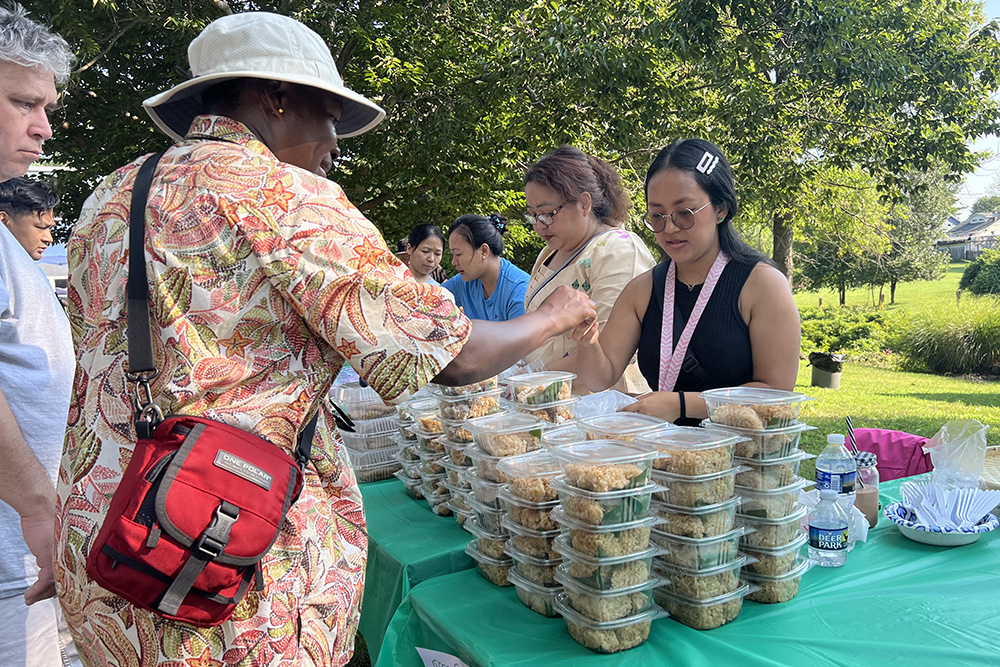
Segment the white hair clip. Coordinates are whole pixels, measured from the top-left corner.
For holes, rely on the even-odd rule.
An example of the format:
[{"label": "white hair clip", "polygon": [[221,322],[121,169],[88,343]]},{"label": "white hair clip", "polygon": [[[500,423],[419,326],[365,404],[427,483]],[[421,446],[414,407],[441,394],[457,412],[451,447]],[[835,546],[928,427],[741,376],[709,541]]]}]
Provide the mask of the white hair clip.
[{"label": "white hair clip", "polygon": [[706,151],[696,167],[698,171],[707,175],[710,175],[715,168],[719,160],[719,156],[714,156],[711,152]]}]

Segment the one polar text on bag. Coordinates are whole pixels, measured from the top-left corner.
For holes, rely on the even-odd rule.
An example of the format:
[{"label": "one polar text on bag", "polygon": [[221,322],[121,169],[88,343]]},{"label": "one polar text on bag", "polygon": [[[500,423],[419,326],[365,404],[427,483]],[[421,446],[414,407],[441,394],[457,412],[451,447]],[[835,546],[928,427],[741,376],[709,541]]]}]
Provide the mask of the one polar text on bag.
[{"label": "one polar text on bag", "polygon": [[273,476],[260,468],[224,450],[219,450],[214,460],[214,465],[236,475],[261,487],[265,490],[270,490],[273,480]]}]

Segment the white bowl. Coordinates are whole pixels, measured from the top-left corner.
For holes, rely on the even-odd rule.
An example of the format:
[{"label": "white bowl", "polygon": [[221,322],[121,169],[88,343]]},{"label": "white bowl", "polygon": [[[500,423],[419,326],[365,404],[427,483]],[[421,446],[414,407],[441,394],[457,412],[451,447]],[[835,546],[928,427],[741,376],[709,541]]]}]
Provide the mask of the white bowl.
[{"label": "white bowl", "polygon": [[935,546],[960,546],[974,543],[982,533],[991,531],[998,526],[998,518],[990,513],[978,524],[969,530],[944,530],[915,523],[913,513],[901,503],[892,503],[884,509],[884,515],[898,526],[901,533],[906,537],[914,541]]}]

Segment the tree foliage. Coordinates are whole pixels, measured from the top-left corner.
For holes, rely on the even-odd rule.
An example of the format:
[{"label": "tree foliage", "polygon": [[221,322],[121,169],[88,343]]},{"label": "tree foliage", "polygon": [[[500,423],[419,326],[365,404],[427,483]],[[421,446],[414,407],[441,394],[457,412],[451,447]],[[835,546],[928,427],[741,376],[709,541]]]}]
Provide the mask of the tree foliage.
[{"label": "tree foliage", "polygon": [[977,199],[972,206],[971,213],[986,212],[991,212],[1000,210],[1000,195],[987,195]]}]

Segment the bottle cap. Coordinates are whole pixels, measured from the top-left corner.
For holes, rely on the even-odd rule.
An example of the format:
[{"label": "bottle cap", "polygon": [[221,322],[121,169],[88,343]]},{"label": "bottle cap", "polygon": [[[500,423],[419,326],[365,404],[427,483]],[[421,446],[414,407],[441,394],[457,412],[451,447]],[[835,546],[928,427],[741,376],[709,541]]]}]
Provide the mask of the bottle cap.
[{"label": "bottle cap", "polygon": [[844,445],[846,440],[845,436],[842,434],[829,434],[827,437],[827,444],[833,444]]},{"label": "bottle cap", "polygon": [[837,489],[828,488],[819,490],[819,496],[820,500],[836,500],[838,495]]}]

